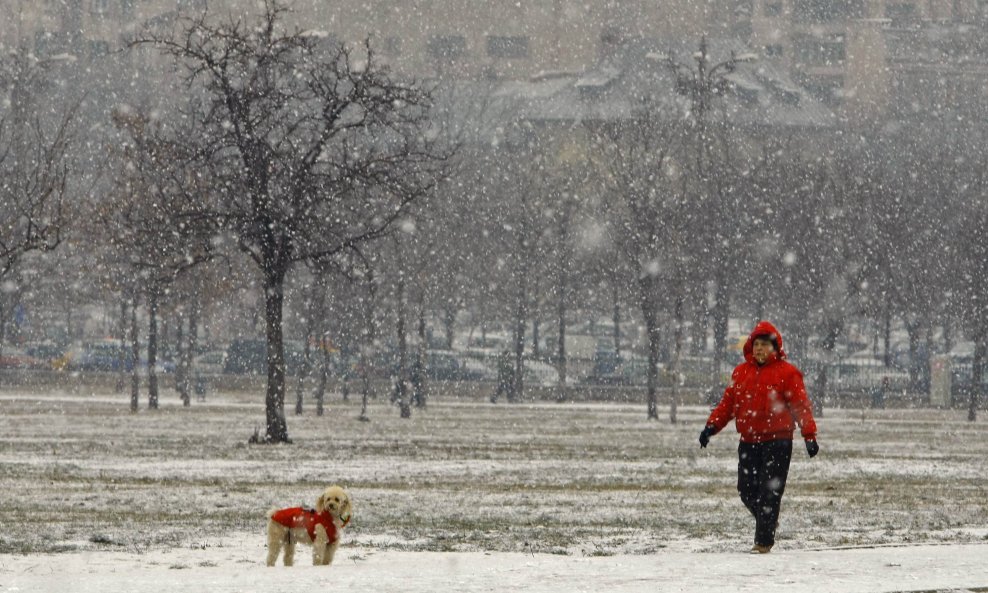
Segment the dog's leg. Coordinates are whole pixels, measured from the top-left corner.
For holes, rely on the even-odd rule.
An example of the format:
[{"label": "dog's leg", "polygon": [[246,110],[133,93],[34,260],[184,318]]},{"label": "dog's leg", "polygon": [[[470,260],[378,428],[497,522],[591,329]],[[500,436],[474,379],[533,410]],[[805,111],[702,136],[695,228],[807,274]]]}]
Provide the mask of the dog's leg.
[{"label": "dog's leg", "polygon": [[267,566],[274,566],[279,555],[285,537],[284,528],[273,520],[269,520],[268,527],[268,550],[266,562]]},{"label": "dog's leg", "polygon": [[317,525],[315,529],[315,537],[312,543],[313,549],[313,566],[319,566],[327,564],[329,563],[325,561],[327,554],[327,547],[329,543],[329,539],[325,529],[322,525]]},{"label": "dog's leg", "polygon": [[290,541],[285,544],[284,559],[284,565],[288,567],[293,566],[294,562],[295,546],[295,541]]},{"label": "dog's leg", "polygon": [[332,563],[336,552],[339,545],[338,541],[331,543],[327,546],[323,564],[328,565]]},{"label": "dog's leg", "polygon": [[296,546],[298,537],[297,536],[293,529],[289,529],[285,535],[284,546],[284,556],[283,560],[285,566],[293,566]]}]

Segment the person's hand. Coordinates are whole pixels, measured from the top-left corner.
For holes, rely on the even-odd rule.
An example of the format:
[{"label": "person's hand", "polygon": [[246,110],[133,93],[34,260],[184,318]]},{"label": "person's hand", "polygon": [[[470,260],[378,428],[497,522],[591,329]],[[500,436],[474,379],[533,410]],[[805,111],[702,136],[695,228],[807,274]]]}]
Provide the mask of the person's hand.
[{"label": "person's hand", "polygon": [[714,428],[711,426],[706,426],[701,432],[699,437],[699,441],[701,448],[705,448],[708,444],[710,439],[714,432]]},{"label": "person's hand", "polygon": [[819,445],[815,439],[809,439],[805,440],[805,444],[807,452],[810,458],[816,456],[819,451]]}]

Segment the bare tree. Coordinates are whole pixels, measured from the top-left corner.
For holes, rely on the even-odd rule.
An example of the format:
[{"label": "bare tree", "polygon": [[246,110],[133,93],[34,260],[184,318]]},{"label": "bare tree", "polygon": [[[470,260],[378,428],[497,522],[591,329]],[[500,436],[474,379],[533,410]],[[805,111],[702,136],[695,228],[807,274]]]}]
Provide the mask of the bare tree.
[{"label": "bare tree", "polygon": [[[78,103],[62,108],[49,95],[48,77],[58,65],[57,60],[38,61],[31,53],[21,50],[9,53],[0,60],[0,92],[7,96],[0,98],[0,182],[0,280],[7,278],[28,252],[53,250],[62,242],[70,218],[66,199],[71,168],[69,151],[73,141],[72,127],[76,119]],[[10,308],[0,307],[0,343]]]},{"label": "bare tree", "polygon": [[[607,184],[606,191],[616,199],[610,222],[614,240],[623,257],[636,271],[637,298],[646,327],[648,344],[648,360],[646,401],[648,419],[658,419],[658,396],[660,353],[662,337],[661,318],[664,296],[672,296],[678,306],[674,311],[681,314],[688,255],[686,219],[691,209],[683,169],[685,154],[684,129],[679,123],[662,121],[657,102],[649,96],[637,107],[633,118],[625,122],[592,126],[591,131],[599,149],[596,161]],[[676,336],[681,336],[682,315],[679,315]],[[675,400],[670,411],[670,418],[675,421]],[[676,372],[675,359],[672,366]]]},{"label": "bare tree", "polygon": [[694,181],[691,191],[697,211],[705,212],[706,224],[696,226],[696,230],[703,233],[703,241],[709,254],[705,273],[714,280],[714,301],[712,309],[714,344],[714,373],[720,375],[726,354],[726,345],[735,271],[740,265],[733,225],[738,218],[738,181],[743,178],[741,173],[747,166],[735,144],[736,134],[729,112],[723,109],[721,99],[734,87],[729,78],[739,64],[753,59],[753,55],[732,53],[719,61],[711,60],[705,36],[693,56],[696,65],[682,63],[671,57],[666,57],[665,64],[675,77],[675,90],[687,99],[686,122],[688,129],[685,137],[690,143],[690,156],[682,165],[689,169]]},{"label": "bare tree", "polygon": [[433,179],[429,165],[436,162],[424,137],[430,94],[415,85],[396,81],[378,61],[368,42],[358,50],[325,42],[324,37],[312,31],[284,30],[287,8],[276,0],[265,0],[259,15],[251,20],[233,15],[221,19],[207,10],[199,17],[182,19],[177,34],[147,31],[132,43],[154,45],[187,69],[185,79],[192,106],[185,114],[204,137],[199,153],[226,191],[209,204],[209,217],[219,221],[236,235],[239,247],[255,262],[263,277],[267,344],[266,443],[290,442],[284,413],[285,375],[282,322],[285,277],[296,263],[329,257],[356,244],[382,236],[415,198],[425,192]]},{"label": "bare tree", "polygon": [[157,409],[159,400],[159,391],[156,371],[159,315],[162,301],[171,285],[183,274],[212,257],[212,241],[200,228],[176,217],[176,212],[188,214],[195,205],[197,197],[210,191],[202,177],[195,174],[194,164],[184,146],[168,139],[165,127],[145,114],[121,107],[112,116],[126,139],[114,153],[122,172],[114,178],[114,189],[107,198],[98,200],[93,206],[93,215],[104,231],[104,242],[117,253],[115,260],[125,268],[132,295],[143,294],[148,309],[148,327],[147,360],[149,408]]}]

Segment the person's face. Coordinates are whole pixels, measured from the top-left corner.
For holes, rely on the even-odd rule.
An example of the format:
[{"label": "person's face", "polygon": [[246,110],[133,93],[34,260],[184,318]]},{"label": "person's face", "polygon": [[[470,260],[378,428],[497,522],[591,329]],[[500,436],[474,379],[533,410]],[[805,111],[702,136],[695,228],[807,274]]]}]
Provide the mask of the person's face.
[{"label": "person's face", "polygon": [[752,344],[752,352],[754,360],[759,364],[764,364],[768,359],[771,353],[775,351],[772,342],[768,339],[759,337],[754,340]]}]

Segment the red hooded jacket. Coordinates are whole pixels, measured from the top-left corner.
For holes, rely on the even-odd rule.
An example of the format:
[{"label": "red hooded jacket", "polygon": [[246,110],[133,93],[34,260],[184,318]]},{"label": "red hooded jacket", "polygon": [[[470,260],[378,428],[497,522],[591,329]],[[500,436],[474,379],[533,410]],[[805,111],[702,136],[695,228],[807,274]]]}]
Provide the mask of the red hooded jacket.
[{"label": "red hooded jacket", "polygon": [[[733,418],[742,443],[757,443],[792,438],[797,422],[801,430],[802,437],[807,440],[815,439],[817,430],[801,372],[786,360],[787,356],[783,348],[782,336],[772,324],[762,320],[753,329],[743,348],[745,361],[734,369],[730,385],[726,389],[720,402],[712,411],[707,421],[707,426],[713,426],[719,433]],[[758,365],[753,358],[753,340],[759,336],[768,336],[776,342],[776,350],[763,365]]]},{"label": "red hooded jacket", "polygon": [[315,542],[315,529],[317,525],[323,525],[325,529],[330,543],[337,541],[339,536],[331,514],[327,512],[320,513],[312,509],[301,507],[294,507],[275,511],[270,515],[271,519],[288,528],[305,527],[311,542]]}]

